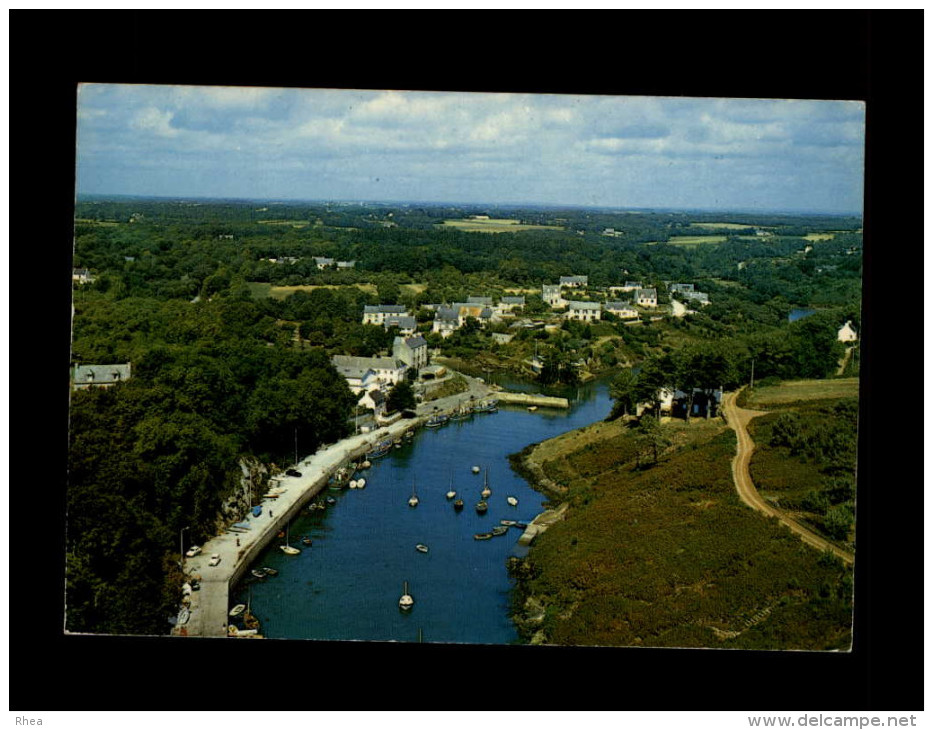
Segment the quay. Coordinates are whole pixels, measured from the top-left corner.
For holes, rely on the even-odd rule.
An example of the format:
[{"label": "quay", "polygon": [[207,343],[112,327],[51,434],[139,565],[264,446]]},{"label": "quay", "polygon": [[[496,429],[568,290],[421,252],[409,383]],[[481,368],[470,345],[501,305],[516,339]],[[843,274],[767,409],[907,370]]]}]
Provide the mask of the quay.
[{"label": "quay", "polygon": [[548,396],[537,394],[532,394],[503,391],[497,391],[493,396],[502,403],[516,404],[529,406],[533,405],[538,406],[558,408],[570,408],[570,403],[567,398]]},{"label": "quay", "polygon": [[[285,489],[276,499],[262,499],[262,513],[257,517],[250,514],[244,521],[250,529],[240,532],[227,531],[202,545],[202,552],[194,558],[184,558],[186,575],[200,575],[200,589],[190,594],[189,619],[185,624],[173,628],[172,636],[228,637],[229,591],[250,567],[261,552],[282,529],[317,495],[325,488],[331,475],[339,468],[371,451],[380,441],[399,438],[406,431],[420,426],[426,418],[402,419],[386,427],[350,437],[319,451],[294,466],[302,472],[302,477],[278,477],[279,485]],[[208,564],[211,554],[219,554],[222,560],[215,567]]]},{"label": "quay", "polygon": [[528,525],[518,541],[518,545],[530,545],[536,536],[544,532],[549,527],[555,523],[562,520],[569,505],[564,503],[557,508],[544,511],[533,519]]}]

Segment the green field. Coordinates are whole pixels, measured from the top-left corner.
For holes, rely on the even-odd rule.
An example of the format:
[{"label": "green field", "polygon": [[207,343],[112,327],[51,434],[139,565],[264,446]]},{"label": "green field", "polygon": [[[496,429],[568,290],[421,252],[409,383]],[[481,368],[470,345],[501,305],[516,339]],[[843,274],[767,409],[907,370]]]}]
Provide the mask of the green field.
[{"label": "green field", "polygon": [[804,236],[804,239],[810,241],[823,241],[830,240],[834,239],[835,235],[831,233],[811,233]]},{"label": "green field", "polygon": [[280,300],[285,298],[297,291],[303,291],[308,292],[318,289],[339,289],[351,286],[362,290],[368,293],[378,294],[376,285],[370,284],[336,285],[306,285],[284,286],[274,286],[268,283],[260,282],[248,282],[248,286],[254,298],[264,298],[269,297]]},{"label": "green field", "polygon": [[[706,236],[671,236],[667,243],[671,245],[687,247],[695,247],[699,245],[710,244],[718,244],[726,241],[728,237],[720,235],[710,235]],[[644,245],[657,245],[659,241],[649,241]]]},{"label": "green field", "polygon": [[741,230],[752,228],[765,228],[762,226],[758,226],[751,224],[742,224],[723,222],[692,222],[689,224],[693,227],[716,229]]},{"label": "green field", "polygon": [[521,224],[519,220],[515,219],[464,220],[458,219],[456,220],[445,220],[439,227],[455,228],[467,232],[483,232],[490,233],[513,232],[531,230],[565,230],[560,226],[554,226],[527,224]]},{"label": "green field", "polygon": [[858,397],[859,378],[841,378],[826,380],[802,380],[785,382],[778,385],[756,388],[746,400],[745,406],[749,408],[768,408],[796,402],[851,397]]}]

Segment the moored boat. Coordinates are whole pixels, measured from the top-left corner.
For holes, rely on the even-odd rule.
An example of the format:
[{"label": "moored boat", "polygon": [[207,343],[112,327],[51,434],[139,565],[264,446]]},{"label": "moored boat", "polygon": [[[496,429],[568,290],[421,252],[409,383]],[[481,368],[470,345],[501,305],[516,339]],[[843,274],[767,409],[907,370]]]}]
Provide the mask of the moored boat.
[{"label": "moored boat", "polygon": [[236,604],[229,612],[229,616],[234,617],[238,616],[246,610],[246,604]]},{"label": "moored boat", "polygon": [[461,511],[464,507],[464,503],[462,498],[459,498],[454,501],[453,506],[456,511]]},{"label": "moored boat", "polygon": [[426,427],[431,428],[436,428],[444,425],[450,420],[449,416],[442,414],[438,414],[431,417],[426,423]]},{"label": "moored boat", "polygon": [[254,577],[260,580],[264,580],[266,578],[266,574],[263,570],[259,569],[252,569],[250,572]]},{"label": "moored boat", "polygon": [[268,575],[273,577],[278,575],[278,570],[270,567],[263,567],[262,570]]},{"label": "moored boat", "polygon": [[476,533],[478,534],[474,534],[474,539],[477,540],[486,540],[491,539],[492,535],[491,533]]},{"label": "moored boat", "polygon": [[415,547],[416,550],[423,553],[427,553],[428,552],[428,548],[426,545],[418,543]]},{"label": "moored boat", "polygon": [[326,504],[331,506],[336,504],[337,500],[333,497],[327,497],[325,500]]},{"label": "moored boat", "polygon": [[413,483],[412,495],[407,502],[410,507],[415,507],[419,504],[419,500],[416,494],[414,478]]},{"label": "moored boat", "polygon": [[307,546],[311,546],[312,544],[312,539],[309,537],[307,537],[306,536],[301,538],[302,545],[303,544]]},{"label": "moored boat", "polygon": [[408,582],[404,581],[403,594],[399,600],[399,608],[404,611],[410,610],[413,606],[414,602],[413,597],[409,593]]},{"label": "moored boat", "polygon": [[452,476],[451,474],[449,489],[445,496],[449,500],[453,499],[456,495],[456,491],[452,488]]},{"label": "moored boat", "polygon": [[512,506],[517,506],[518,502],[517,498],[513,496],[508,496],[506,499],[507,503]]},{"label": "moored boat", "polygon": [[481,496],[486,499],[490,496],[492,492],[488,485],[488,468],[486,468],[484,476],[484,483],[483,488],[481,492]]},{"label": "moored boat", "polygon": [[477,513],[482,514],[486,512],[488,508],[487,502],[480,500],[476,505],[476,509]]},{"label": "moored boat", "polygon": [[516,524],[517,523],[513,520],[504,519],[500,520],[500,525],[502,525],[508,527],[515,526]]},{"label": "moored boat", "polygon": [[472,473],[474,474],[478,474],[480,471],[480,467],[475,465],[471,468]]},{"label": "moored boat", "polygon": [[499,525],[501,526],[496,526],[491,529],[491,534],[494,536],[500,536],[506,534],[508,531],[508,527]]}]

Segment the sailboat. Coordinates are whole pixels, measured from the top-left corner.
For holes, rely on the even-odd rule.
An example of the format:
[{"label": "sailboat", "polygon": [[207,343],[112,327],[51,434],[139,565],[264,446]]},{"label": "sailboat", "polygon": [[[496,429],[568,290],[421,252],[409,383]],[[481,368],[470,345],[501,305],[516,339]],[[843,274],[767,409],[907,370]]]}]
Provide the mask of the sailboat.
[{"label": "sailboat", "polygon": [[445,495],[448,500],[449,500],[453,499],[456,495],[456,491],[452,489],[452,474],[450,478],[450,483],[449,490]]},{"label": "sailboat", "polygon": [[488,485],[488,468],[487,468],[484,475],[484,484],[482,492],[481,490],[481,495],[484,499],[488,498],[491,494],[491,490]]},{"label": "sailboat", "polygon": [[476,505],[476,509],[477,513],[482,514],[486,512],[488,508],[487,502],[484,500],[480,500]]},{"label": "sailboat", "polygon": [[288,527],[287,525],[286,534],[286,541],[284,545],[280,545],[280,549],[287,555],[295,555],[300,554],[301,550],[297,548],[293,547],[288,544]]},{"label": "sailboat", "polygon": [[413,486],[412,495],[408,501],[408,505],[411,507],[415,507],[419,504],[419,500],[416,494],[415,487],[415,483],[413,478]]},{"label": "sailboat", "polygon": [[404,611],[410,610],[413,607],[414,601],[412,597],[409,593],[408,582],[404,582],[403,594],[399,600],[399,608]]},{"label": "sailboat", "polygon": [[463,499],[458,497],[454,502],[453,504],[455,511],[459,511],[463,509],[464,505]]},{"label": "sailboat", "polygon": [[518,502],[517,498],[513,496],[508,496],[507,499],[507,503],[512,506],[517,506]]}]

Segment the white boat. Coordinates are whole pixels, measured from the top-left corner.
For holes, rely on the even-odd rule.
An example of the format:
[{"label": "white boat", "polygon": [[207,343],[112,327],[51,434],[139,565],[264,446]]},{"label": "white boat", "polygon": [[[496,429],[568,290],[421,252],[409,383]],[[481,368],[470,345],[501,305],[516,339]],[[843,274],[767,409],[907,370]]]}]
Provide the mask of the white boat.
[{"label": "white boat", "polygon": [[179,625],[186,624],[190,617],[190,612],[188,607],[182,607],[178,614],[177,623]]},{"label": "white boat", "polygon": [[416,550],[423,553],[427,553],[428,552],[428,548],[426,545],[418,543],[415,547]]},{"label": "white boat", "polygon": [[484,486],[482,492],[481,490],[481,495],[485,501],[491,494],[491,490],[488,485],[488,468],[487,468],[484,475]]},{"label": "white boat", "polygon": [[517,498],[513,496],[508,496],[506,501],[507,501],[509,505],[514,506],[512,507],[517,506],[518,502]]},{"label": "white boat", "polygon": [[404,583],[403,594],[399,600],[399,608],[402,610],[409,610],[413,607],[414,601],[412,597],[408,591],[408,584],[406,580]]},{"label": "white boat", "polygon": [[531,406],[530,406],[526,409],[530,412],[535,412],[538,408],[537,406],[533,405]]},{"label": "white boat", "polygon": [[366,482],[365,478],[360,478],[357,482],[357,489],[361,489],[365,488],[366,484]]},{"label": "white boat", "polygon": [[295,555],[300,554],[301,550],[297,548],[293,547],[288,544],[288,525],[286,531],[286,540],[285,544],[279,546],[282,552],[288,555]]},{"label": "white boat", "polygon": [[471,469],[472,473],[474,474],[478,474],[480,471],[480,467],[478,466],[473,466]]},{"label": "white boat", "polygon": [[349,483],[349,488],[352,489],[356,489],[358,486],[358,482],[355,480],[350,480]]},{"label": "white boat", "polygon": [[408,505],[411,507],[415,507],[419,504],[419,500],[416,494],[415,489],[415,484],[413,479],[413,486],[412,495],[408,501]]},{"label": "white boat", "polygon": [[456,492],[452,487],[452,475],[451,475],[449,491],[446,494],[446,499],[450,500],[455,498],[456,496]]},{"label": "white boat", "polygon": [[239,615],[246,610],[246,604],[238,604],[231,609],[228,616],[234,617]]}]

